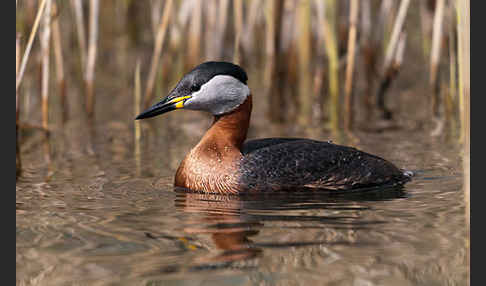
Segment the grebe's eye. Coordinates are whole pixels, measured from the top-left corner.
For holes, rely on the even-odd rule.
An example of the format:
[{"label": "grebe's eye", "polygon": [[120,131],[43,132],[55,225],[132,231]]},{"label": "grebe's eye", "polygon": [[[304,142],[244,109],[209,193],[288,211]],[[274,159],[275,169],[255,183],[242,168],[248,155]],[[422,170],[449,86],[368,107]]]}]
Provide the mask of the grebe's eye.
[{"label": "grebe's eye", "polygon": [[191,92],[195,92],[200,90],[201,87],[199,85],[195,84],[193,84],[190,89],[191,89]]}]

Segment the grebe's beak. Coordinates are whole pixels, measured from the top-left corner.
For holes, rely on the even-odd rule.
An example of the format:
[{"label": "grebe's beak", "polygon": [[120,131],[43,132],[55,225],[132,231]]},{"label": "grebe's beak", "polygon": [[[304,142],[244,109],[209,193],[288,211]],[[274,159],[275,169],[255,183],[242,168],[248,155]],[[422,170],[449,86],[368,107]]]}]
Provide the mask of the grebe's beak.
[{"label": "grebe's beak", "polygon": [[135,120],[148,118],[152,117],[184,107],[184,102],[192,96],[183,96],[175,97],[170,95],[165,98],[144,111],[135,118]]}]

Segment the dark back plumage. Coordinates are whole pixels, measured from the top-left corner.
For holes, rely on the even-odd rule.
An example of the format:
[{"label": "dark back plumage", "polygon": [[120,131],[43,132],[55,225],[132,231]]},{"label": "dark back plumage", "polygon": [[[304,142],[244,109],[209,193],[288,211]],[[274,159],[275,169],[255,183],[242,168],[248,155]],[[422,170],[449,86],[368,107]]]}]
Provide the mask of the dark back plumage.
[{"label": "dark back plumage", "polygon": [[331,143],[307,139],[289,138],[269,138],[260,140],[251,140],[243,145],[244,156],[239,165],[240,175],[240,185],[248,187],[248,190],[258,191],[263,189],[270,190],[296,189],[301,187],[333,190],[366,188],[375,186],[392,185],[400,185],[410,180],[409,176],[389,162],[377,156],[350,147],[338,145]]}]

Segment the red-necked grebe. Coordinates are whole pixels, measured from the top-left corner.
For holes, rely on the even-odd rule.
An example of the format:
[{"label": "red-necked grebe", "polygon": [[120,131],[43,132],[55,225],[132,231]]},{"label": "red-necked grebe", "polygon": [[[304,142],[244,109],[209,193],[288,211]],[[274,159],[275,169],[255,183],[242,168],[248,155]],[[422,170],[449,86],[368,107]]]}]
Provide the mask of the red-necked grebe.
[{"label": "red-necked grebe", "polygon": [[175,186],[206,193],[238,193],[248,191],[262,192],[267,191],[314,189],[323,189],[341,191],[378,186],[401,185],[410,180],[411,173],[399,169],[389,162],[379,157],[363,152],[351,147],[337,145],[332,143],[300,138],[270,138],[245,141],[249,124],[252,105],[252,97],[247,82],[246,72],[240,66],[227,62],[204,62],[185,75],[167,97],[140,114],[136,119],[148,118],[177,109],[189,109],[209,112],[214,115],[214,122],[197,145],[192,149],[179,166],[175,176]]}]

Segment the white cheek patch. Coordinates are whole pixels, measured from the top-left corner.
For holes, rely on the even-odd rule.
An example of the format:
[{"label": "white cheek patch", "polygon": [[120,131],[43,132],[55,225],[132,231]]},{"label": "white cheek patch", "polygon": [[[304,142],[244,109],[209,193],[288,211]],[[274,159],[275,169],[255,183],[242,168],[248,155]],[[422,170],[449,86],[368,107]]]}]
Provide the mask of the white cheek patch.
[{"label": "white cheek patch", "polygon": [[200,110],[209,112],[215,115],[219,115],[230,112],[235,109],[244,102],[250,93],[248,86],[244,84],[234,77],[226,75],[217,75],[203,85],[202,85],[200,90],[191,94],[191,98],[184,102],[184,109]]}]

